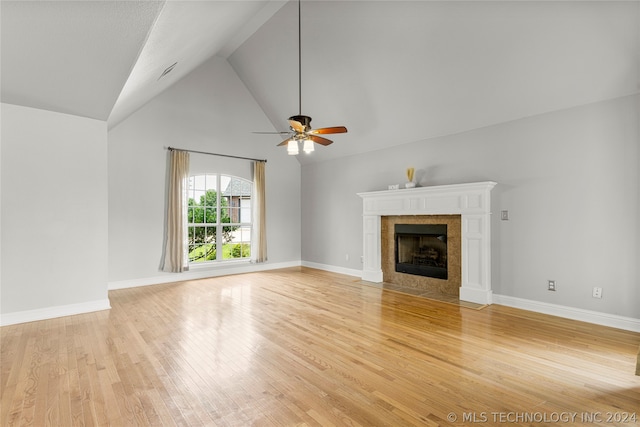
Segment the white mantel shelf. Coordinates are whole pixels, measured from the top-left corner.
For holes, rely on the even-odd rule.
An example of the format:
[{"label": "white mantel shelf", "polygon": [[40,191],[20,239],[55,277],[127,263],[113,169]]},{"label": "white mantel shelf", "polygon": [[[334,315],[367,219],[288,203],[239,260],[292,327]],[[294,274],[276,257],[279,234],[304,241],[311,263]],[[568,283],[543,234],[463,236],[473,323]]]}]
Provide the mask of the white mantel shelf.
[{"label": "white mantel shelf", "polygon": [[490,193],[497,182],[487,181],[482,182],[369,192],[357,194],[363,199],[363,267],[362,280],[380,283],[383,279],[381,264],[381,217],[395,215],[447,215],[460,214],[462,221],[462,282],[460,288],[460,300],[484,304],[492,304],[491,275],[491,243],[490,218],[491,212]]}]

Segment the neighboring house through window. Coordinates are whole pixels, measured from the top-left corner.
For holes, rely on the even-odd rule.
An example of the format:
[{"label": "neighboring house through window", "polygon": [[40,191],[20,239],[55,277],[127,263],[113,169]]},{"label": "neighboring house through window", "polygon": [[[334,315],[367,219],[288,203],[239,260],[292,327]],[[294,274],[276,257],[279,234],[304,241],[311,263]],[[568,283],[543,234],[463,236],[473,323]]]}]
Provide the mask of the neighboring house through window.
[{"label": "neighboring house through window", "polygon": [[252,181],[237,177],[219,174],[205,174],[189,176],[188,205],[188,231],[189,263],[218,262],[250,258],[252,218],[251,211]]}]

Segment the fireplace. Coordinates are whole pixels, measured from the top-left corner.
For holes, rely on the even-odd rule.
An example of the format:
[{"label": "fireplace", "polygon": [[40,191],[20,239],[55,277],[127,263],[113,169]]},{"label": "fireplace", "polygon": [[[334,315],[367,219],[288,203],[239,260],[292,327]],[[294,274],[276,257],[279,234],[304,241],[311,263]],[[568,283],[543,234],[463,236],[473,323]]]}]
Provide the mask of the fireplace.
[{"label": "fireplace", "polygon": [[[357,194],[363,199],[363,262],[362,279],[370,282],[383,283],[385,271],[407,278],[438,281],[437,286],[451,282],[451,286],[457,286],[460,300],[490,305],[492,301],[491,278],[491,205],[490,192],[497,183],[490,181],[473,183],[446,185],[397,190],[376,191]],[[453,237],[454,228],[448,224],[447,247],[448,281],[407,274],[397,273],[393,264],[388,271],[385,266],[387,258],[393,263],[393,255],[389,257],[383,256],[388,245],[383,242],[384,229],[390,218],[397,216],[408,218],[429,217],[435,216],[458,216],[460,225],[456,226],[457,238]],[[393,237],[392,235],[389,251],[393,254]],[[459,259],[460,264],[453,266],[454,259]],[[453,245],[454,241],[460,241],[458,245]],[[409,223],[403,219],[400,223]],[[445,223],[438,220],[437,224]],[[393,228],[389,232],[393,235]],[[457,246],[460,250],[453,250]]]},{"label": "fireplace", "polygon": [[[461,283],[461,238],[462,224],[460,215],[384,215],[380,220],[381,268],[384,282],[421,291],[454,297],[458,297]],[[399,239],[400,246],[396,246]]]},{"label": "fireplace", "polygon": [[394,228],[395,254],[395,272],[447,280],[448,276],[447,247],[447,224],[395,224]]}]

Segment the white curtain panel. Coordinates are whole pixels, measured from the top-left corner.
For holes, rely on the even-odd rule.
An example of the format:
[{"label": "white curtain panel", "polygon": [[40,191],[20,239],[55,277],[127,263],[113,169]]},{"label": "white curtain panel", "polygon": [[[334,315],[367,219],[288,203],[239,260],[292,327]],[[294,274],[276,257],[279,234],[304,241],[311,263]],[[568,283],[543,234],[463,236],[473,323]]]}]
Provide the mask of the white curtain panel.
[{"label": "white curtain panel", "polygon": [[254,182],[252,207],[253,215],[252,258],[252,262],[261,263],[267,261],[266,224],[265,181],[265,168],[266,162],[257,160],[254,164]]},{"label": "white curtain panel", "polygon": [[185,151],[171,150],[170,155],[169,185],[167,198],[166,229],[166,243],[164,253],[162,270],[168,272],[182,272],[188,270],[187,217],[187,198],[189,167],[189,153]]}]

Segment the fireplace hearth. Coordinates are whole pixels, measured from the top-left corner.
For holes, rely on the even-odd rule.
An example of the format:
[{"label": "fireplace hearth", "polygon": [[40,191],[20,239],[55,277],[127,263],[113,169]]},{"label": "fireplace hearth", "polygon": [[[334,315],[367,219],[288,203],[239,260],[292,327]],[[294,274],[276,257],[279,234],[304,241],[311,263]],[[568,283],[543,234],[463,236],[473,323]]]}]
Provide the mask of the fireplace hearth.
[{"label": "fireplace hearth", "polygon": [[447,247],[447,224],[395,224],[394,228],[395,254],[395,272],[447,280],[448,276]]}]

